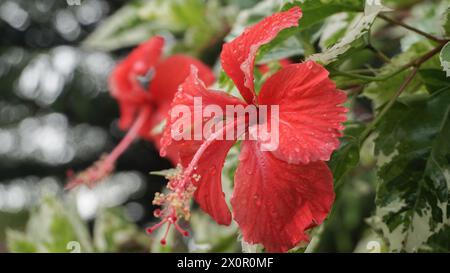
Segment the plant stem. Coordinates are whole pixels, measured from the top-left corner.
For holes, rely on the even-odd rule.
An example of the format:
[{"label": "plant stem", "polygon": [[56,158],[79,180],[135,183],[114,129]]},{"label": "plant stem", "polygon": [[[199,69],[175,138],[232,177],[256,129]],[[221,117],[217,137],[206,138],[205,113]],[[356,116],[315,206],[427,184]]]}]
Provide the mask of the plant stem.
[{"label": "plant stem", "polygon": [[359,69],[354,69],[346,72],[355,73],[369,73],[374,74],[380,69],[374,68],[363,68]]},{"label": "plant stem", "polygon": [[357,74],[349,72],[341,71],[332,68],[329,70],[335,73],[335,74],[361,80],[368,81],[384,81],[389,79],[412,67],[422,64],[441,51],[441,50],[445,45],[447,41],[441,41],[437,47],[416,59],[402,66],[397,70],[389,74],[381,76],[369,76]]},{"label": "plant stem", "polygon": [[92,165],[90,167],[74,176],[69,174],[69,180],[65,188],[66,190],[72,189],[82,184],[86,184],[90,188],[111,174],[115,167],[115,163],[117,160],[138,136],[139,132],[144,124],[150,115],[151,109],[147,107],[139,112],[138,116],[124,138],[120,142],[113,150],[113,151],[104,157],[103,156]]},{"label": "plant stem", "polygon": [[421,57],[411,62],[403,67],[404,70],[410,67],[414,67],[405,80],[399,89],[390,100],[386,106],[382,110],[378,116],[373,120],[363,132],[360,137],[360,143],[362,143],[366,140],[373,130],[378,123],[392,107],[401,94],[405,91],[408,86],[412,81],[416,75],[421,65],[427,61],[435,55],[442,49],[446,42],[441,42],[440,46],[439,46],[432,50],[427,53]]},{"label": "plant stem", "polygon": [[364,131],[361,135],[360,138],[361,143],[363,143],[367,138],[375,127],[379,122],[386,114],[392,107],[398,98],[412,81],[416,75],[418,71],[419,67],[414,67],[414,68],[407,77],[399,89],[390,100],[387,105],[383,108],[379,115],[374,119]]},{"label": "plant stem", "polygon": [[436,42],[442,42],[445,40],[440,38],[439,38],[420,30],[416,28],[406,24],[402,22],[388,17],[382,14],[379,14],[378,17],[392,24],[401,26],[418,34],[428,39],[432,40]]},{"label": "plant stem", "polygon": [[374,53],[380,59],[386,63],[390,63],[391,61],[389,57],[388,57],[381,51],[376,48],[371,44],[370,43],[367,47],[367,49],[368,49]]},{"label": "plant stem", "polygon": [[438,46],[432,50],[418,58],[403,66],[402,69],[407,69],[411,67],[416,66],[416,67],[421,65],[428,60],[441,51],[441,50],[445,45],[447,41],[441,41],[439,45],[440,46]]},{"label": "plant stem", "polygon": [[317,228],[316,233],[312,238],[310,242],[306,248],[304,252],[305,253],[314,253],[319,245],[322,233],[323,233],[324,229],[324,224],[321,225],[321,226]]},{"label": "plant stem", "polygon": [[147,119],[149,118],[150,114],[150,109],[146,108],[142,110],[141,110],[136,120],[125,136],[113,150],[108,156],[105,161],[106,163],[113,164],[123,153],[137,137],[140,129],[141,129]]}]

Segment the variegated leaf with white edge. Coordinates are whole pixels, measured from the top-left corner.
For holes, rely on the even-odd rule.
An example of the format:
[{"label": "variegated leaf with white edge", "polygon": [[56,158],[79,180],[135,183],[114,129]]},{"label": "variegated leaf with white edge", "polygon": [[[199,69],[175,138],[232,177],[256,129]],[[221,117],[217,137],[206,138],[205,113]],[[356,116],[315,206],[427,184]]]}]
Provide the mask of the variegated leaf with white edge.
[{"label": "variegated leaf with white edge", "polygon": [[311,55],[308,59],[326,65],[336,61],[339,56],[347,52],[351,48],[353,43],[364,36],[369,30],[379,13],[384,12],[390,11],[390,9],[384,6],[380,2],[376,1],[367,0],[365,6],[364,13],[356,17],[349,26],[347,31],[340,41],[324,51],[324,52]]},{"label": "variegated leaf with white edge", "polygon": [[449,76],[450,78],[450,42],[445,45],[440,54],[440,59],[443,70],[446,72],[448,78]]}]

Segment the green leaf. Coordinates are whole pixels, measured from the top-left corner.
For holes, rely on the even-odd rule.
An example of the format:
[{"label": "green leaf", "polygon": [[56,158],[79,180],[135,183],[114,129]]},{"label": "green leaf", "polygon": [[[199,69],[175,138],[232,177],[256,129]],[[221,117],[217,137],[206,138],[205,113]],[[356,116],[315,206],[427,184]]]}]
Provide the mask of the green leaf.
[{"label": "green leaf", "polygon": [[[448,15],[447,16],[447,11],[450,4],[450,1],[446,0],[439,1],[430,1],[432,2],[425,1],[417,4],[412,7],[410,11],[410,15],[404,20],[405,23],[422,31],[428,33],[437,37],[441,37],[446,36],[444,28],[445,28],[445,19]],[[423,36],[411,31],[404,29],[398,28],[399,33],[403,33],[404,36],[401,40],[401,45],[403,50],[407,50],[411,45],[422,40],[423,40]]]},{"label": "green leaf", "polygon": [[337,13],[344,12],[362,12],[364,9],[364,0],[305,0],[301,1],[295,1],[291,3],[286,4],[283,8],[284,11],[294,6],[298,6],[302,9],[303,13],[303,17],[300,21],[300,28],[305,29],[321,22],[330,16]]},{"label": "green leaf", "polygon": [[263,56],[257,60],[257,64],[267,64],[267,63],[287,58],[298,55],[303,55],[304,53],[303,45],[297,37],[292,36],[279,45],[270,50],[266,49],[267,52],[263,52],[264,49],[261,49],[259,56]]},{"label": "green leaf", "polygon": [[150,238],[128,219],[123,208],[113,208],[111,209],[105,209],[100,212],[95,222],[94,231],[94,241],[96,249],[100,252],[148,252],[150,243]]},{"label": "green leaf", "polygon": [[352,48],[358,47],[361,43],[361,39],[368,33],[373,23],[377,17],[380,12],[386,11],[390,10],[385,7],[375,2],[367,1],[364,9],[364,13],[360,15],[353,19],[352,23],[348,26],[347,31],[340,41],[332,46],[333,47],[328,48],[321,53],[315,54],[309,57],[308,59],[321,63],[325,65],[329,64],[337,60],[339,56],[341,56]]},{"label": "green leaf", "polygon": [[6,233],[6,236],[8,248],[10,252],[17,253],[34,253],[38,252],[37,246],[30,240],[27,237],[24,233],[13,230],[8,229]]},{"label": "green leaf", "polygon": [[364,0],[337,0],[333,1],[325,0],[303,0],[285,4],[282,8],[282,10],[287,10],[295,6],[299,6],[303,10],[303,15],[299,22],[299,26],[284,30],[270,43],[262,47],[260,51],[260,55],[263,55],[277,47],[291,37],[295,35],[297,39],[302,42],[302,49],[307,57],[313,53],[315,41],[319,38],[321,32],[320,28],[325,19],[334,14],[342,12],[351,12],[362,11],[364,7]]},{"label": "green leaf", "polygon": [[[372,100],[376,108],[377,108],[385,104],[391,98],[404,82],[411,70],[408,69],[388,79],[390,80],[372,82],[366,87],[363,92],[364,95]],[[400,54],[391,59],[391,62],[383,66],[380,70],[377,76],[384,76],[389,75],[397,71],[403,66],[425,54],[434,48],[434,45],[430,42],[426,40],[423,40],[410,47],[407,51]],[[415,77],[413,81],[408,86],[400,98],[415,94],[427,94],[427,91],[423,85],[423,80],[419,77]],[[436,57],[424,63],[421,67],[423,69],[428,69],[439,68],[439,62]]]},{"label": "green leaf", "polygon": [[190,222],[193,232],[192,236],[193,238],[194,252],[204,252],[206,251],[215,253],[234,252],[239,249],[239,244],[236,239],[238,231],[237,225],[234,223],[228,227],[220,226],[208,215],[200,211],[194,211],[191,217]]},{"label": "green leaf", "polygon": [[346,128],[344,134],[344,136],[341,140],[341,145],[339,149],[333,153],[332,157],[329,163],[329,165],[333,173],[335,184],[335,188],[339,187],[343,178],[347,173],[358,165],[360,157],[360,143],[359,136],[366,127],[359,123],[350,123],[346,124]]},{"label": "green leaf", "polygon": [[419,74],[426,87],[428,91],[428,92],[433,93],[440,90],[445,87],[450,87],[450,82],[447,77],[445,72],[440,69],[419,69]]},{"label": "green leaf", "polygon": [[90,237],[87,228],[76,212],[74,207],[69,206],[61,202],[53,196],[47,196],[43,198],[39,207],[31,212],[30,218],[27,224],[25,233],[21,236],[16,233],[10,233],[9,246],[11,251],[19,251],[25,247],[29,250],[32,245],[36,252],[71,252],[70,244],[75,243],[79,245],[81,252],[92,252],[93,248],[90,241]]},{"label": "green leaf", "polygon": [[102,50],[113,50],[125,47],[133,46],[141,42],[150,37],[155,30],[153,25],[145,21],[139,13],[142,4],[130,4],[123,7],[105,21],[91,34],[87,38],[83,43],[84,46]]},{"label": "green leaf", "polygon": [[351,12],[346,12],[344,13],[339,13],[327,18],[322,29],[322,34],[320,38],[320,42],[319,44],[322,50],[323,51],[331,47],[335,44],[341,40],[346,33],[349,26],[353,21],[355,17],[359,13]]},{"label": "green leaf", "polygon": [[[259,52],[257,59],[258,63],[264,63],[271,60],[285,58],[303,54],[306,52],[305,48],[310,44],[312,45],[320,33],[320,23],[324,21],[327,17],[340,12],[349,11],[363,11],[364,0],[337,0],[333,1],[325,0],[313,0],[295,1],[292,3],[285,3],[289,1],[280,1],[266,0],[260,2],[252,8],[240,12],[230,33],[225,40],[230,41],[242,33],[246,27],[253,25],[265,17],[281,10],[287,10],[295,6],[302,7],[303,15],[299,22],[299,27],[290,28],[282,31],[272,42],[262,47]],[[306,33],[311,29],[311,33]]]},{"label": "green leaf", "polygon": [[260,1],[258,0],[224,0],[228,6],[236,6],[241,9],[247,9],[255,5]]},{"label": "green leaf", "polygon": [[440,59],[443,69],[446,73],[447,77],[450,77],[450,42],[445,45],[440,54]]},{"label": "green leaf", "polygon": [[84,42],[84,46],[97,49],[106,50],[112,50],[125,47],[133,46],[144,41],[150,37],[157,34],[179,39],[179,43],[175,43],[175,51],[179,52],[197,54],[204,49],[210,42],[223,34],[225,27],[225,22],[218,0],[211,0],[207,1],[199,0],[155,0],[153,1],[138,1],[127,4],[101,24]]},{"label": "green leaf", "polygon": [[383,0],[383,3],[387,6],[394,9],[394,8],[397,9],[407,8],[417,4],[418,1],[416,0]]},{"label": "green leaf", "polygon": [[446,88],[423,100],[413,102],[408,105],[397,103],[385,117],[377,130],[378,136],[375,142],[375,152],[379,159],[380,168],[378,174],[380,179],[377,191],[376,203],[377,207],[375,216],[370,219],[372,226],[382,234],[389,244],[390,251],[401,251],[414,252],[426,247],[427,241],[434,235],[440,232],[444,225],[450,221],[449,191],[450,187],[450,127],[450,88]]},{"label": "green leaf", "polygon": [[450,6],[445,13],[443,17],[443,24],[444,34],[445,32],[446,37],[450,37]]},{"label": "green leaf", "polygon": [[448,253],[448,252],[450,248],[450,225],[447,224],[438,232],[432,235],[427,241],[425,245],[420,248],[421,252],[430,252],[434,253],[439,252]]},{"label": "green leaf", "polygon": [[364,219],[370,215],[373,211],[374,185],[375,171],[367,167],[358,168],[350,175],[344,177],[345,181],[339,189],[336,189],[336,198],[331,211],[325,223],[320,226],[316,234],[312,239],[310,244],[305,252],[328,252],[332,251],[343,252],[349,252],[353,251],[356,243],[355,239],[360,238],[361,228],[365,226]]}]

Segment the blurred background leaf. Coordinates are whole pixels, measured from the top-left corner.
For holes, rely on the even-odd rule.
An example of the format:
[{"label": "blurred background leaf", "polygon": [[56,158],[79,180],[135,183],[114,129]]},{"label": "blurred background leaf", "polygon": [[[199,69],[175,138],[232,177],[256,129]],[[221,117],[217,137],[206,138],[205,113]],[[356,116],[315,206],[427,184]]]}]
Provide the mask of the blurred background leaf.
[{"label": "blurred background leaf", "polygon": [[72,206],[65,205],[52,196],[47,196],[41,199],[41,204],[31,212],[24,234],[17,231],[7,231],[7,237],[9,250],[13,252],[70,252],[68,246],[69,242],[74,242],[78,243],[82,252],[92,252],[93,250],[87,227],[82,221]]},{"label": "blurred background leaf", "polygon": [[93,232],[94,236],[93,240],[94,242],[96,251],[101,252],[149,252],[150,241],[149,237],[144,232],[144,231],[132,223],[123,207],[115,208],[103,209],[99,214],[96,219]]},{"label": "blurred background leaf", "polygon": [[171,44],[176,52],[190,53],[194,55],[199,55],[210,47],[219,42],[226,31],[228,22],[226,13],[218,0],[202,1],[204,0],[154,0],[152,1],[133,1],[123,7],[99,26],[83,43],[86,47],[104,50],[113,50],[121,48],[133,46],[145,40],[149,37],[155,35],[163,35],[172,40]]}]

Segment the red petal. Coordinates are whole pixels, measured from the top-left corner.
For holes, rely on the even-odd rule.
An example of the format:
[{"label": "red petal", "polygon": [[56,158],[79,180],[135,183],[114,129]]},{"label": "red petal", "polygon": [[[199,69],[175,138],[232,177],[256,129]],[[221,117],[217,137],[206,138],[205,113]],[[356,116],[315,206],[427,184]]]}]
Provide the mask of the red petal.
[{"label": "red petal", "polygon": [[189,75],[193,64],[198,70],[198,78],[203,81],[206,86],[209,86],[214,83],[215,77],[211,69],[200,61],[191,57],[183,55],[173,55],[156,66],[156,73],[154,78],[151,82],[150,89],[150,93],[153,94],[157,102],[162,103],[171,102],[179,87]]},{"label": "red petal", "polygon": [[210,215],[218,224],[225,225],[229,225],[232,219],[230,211],[225,201],[225,195],[222,190],[221,175],[226,156],[235,142],[222,140],[223,141],[215,141],[211,143],[202,155],[196,166],[194,173],[194,175],[199,175],[198,181],[192,179],[197,188],[195,192],[195,199],[202,209]]},{"label": "red petal", "polygon": [[146,74],[149,69],[158,63],[164,43],[164,39],[162,37],[156,36],[143,43],[136,48],[121,62],[116,66],[111,75],[109,83],[110,87],[111,95],[121,101],[133,104],[141,104],[150,99],[150,94],[143,89],[138,82],[137,76]]},{"label": "red petal", "polygon": [[224,114],[226,105],[246,105],[242,101],[223,92],[217,91],[207,90],[204,84],[199,80],[195,67],[191,74],[181,86],[180,90],[176,94],[172,103],[172,109],[177,106],[186,106],[190,108],[192,115],[169,118],[161,142],[162,147],[160,155],[165,156],[170,149],[178,150],[181,163],[187,169],[192,163],[194,156],[199,150],[202,145],[207,145],[205,150],[200,156],[198,162],[195,163],[193,175],[200,177],[200,181],[193,181],[197,188],[195,195],[196,200],[202,209],[212,216],[219,224],[224,224],[228,225],[231,221],[231,216],[221,188],[221,172],[225,158],[234,141],[218,140],[212,140],[207,142],[203,140],[183,140],[175,141],[171,135],[172,128],[176,122],[186,118],[191,128],[198,126],[202,126],[209,120],[201,119],[199,124],[194,124],[194,97],[201,97],[203,109],[209,105],[216,105],[220,107]]},{"label": "red petal", "polygon": [[137,81],[137,76],[140,75],[145,74],[147,70],[156,64],[159,60],[164,42],[163,38],[157,36],[143,43],[136,48],[121,62],[114,69],[109,79],[110,94],[118,100],[121,116],[120,115],[119,127],[124,130],[130,127],[141,107],[149,107],[150,105],[151,95],[143,89]]},{"label": "red petal", "polygon": [[[185,106],[189,107],[192,114],[190,117],[186,116],[176,117],[173,118],[169,117],[168,122],[165,128],[161,142],[162,146],[162,156],[164,156],[165,148],[173,145],[180,146],[180,151],[183,155],[184,159],[182,163],[188,164],[193,154],[204,141],[186,140],[176,141],[172,139],[171,130],[175,123],[179,122],[183,119],[189,118],[191,119],[185,122],[190,124],[194,128],[194,98],[201,98],[203,107],[202,111],[209,105],[215,105],[221,108],[224,114],[227,105],[233,106],[234,105],[241,105],[246,106],[246,104],[239,99],[221,91],[208,90],[204,84],[199,78],[197,73],[197,69],[193,67],[191,73],[180,87],[179,91],[175,95],[171,105],[171,110],[178,106]],[[203,124],[195,124],[195,126],[200,126],[202,129],[207,120],[202,120]],[[195,147],[192,149],[188,149],[188,147]]]},{"label": "red petal", "polygon": [[260,22],[251,27],[246,29],[242,34],[232,41],[224,45],[221,56],[221,61],[223,69],[235,83],[241,94],[248,104],[255,102],[254,79],[254,63],[257,51],[261,46],[268,43],[274,39],[281,30],[298,25],[298,21],[302,15],[301,9],[297,6],[288,11],[276,13],[271,16],[267,17]]},{"label": "red petal", "polygon": [[346,93],[337,89],[333,81],[328,78],[328,71],[318,64],[310,61],[305,63],[289,65],[275,74],[267,80],[263,86],[258,99],[260,105],[279,105],[279,146],[273,153],[277,157],[290,163],[307,163],[319,160],[329,160],[331,153],[339,147],[339,139],[343,127],[341,123],[346,120],[346,108],[339,106],[346,101]]},{"label": "red petal", "polygon": [[[204,64],[200,61],[191,57],[183,55],[173,55],[156,66],[156,73],[154,78],[151,82],[150,88],[150,92],[158,103],[156,112],[152,119],[150,130],[147,133],[146,137],[153,140],[158,150],[161,150],[161,143],[162,134],[154,134],[151,130],[162,122],[167,116],[173,98],[179,87],[189,75],[191,66],[195,66],[198,70],[198,77],[208,86],[214,83],[215,77],[212,71]],[[172,161],[172,163],[177,164],[178,158],[178,153],[175,148],[166,148],[166,157]]]},{"label": "red petal", "polygon": [[[170,108],[170,103],[164,103],[166,104],[161,104],[157,106],[156,110],[151,116],[148,123],[144,126],[140,132],[140,136],[148,140],[153,142],[157,150],[160,151],[161,149],[161,139],[163,134],[161,131],[155,131],[155,129],[158,130],[159,128],[167,117],[167,114]],[[167,151],[166,157],[172,162],[174,166],[178,164],[178,151],[170,147]]]},{"label": "red petal", "polygon": [[120,116],[119,123],[119,128],[123,130],[127,129],[132,125],[137,113],[137,108],[132,106],[128,103],[121,102],[119,101]]},{"label": "red petal", "polygon": [[276,158],[269,152],[262,152],[256,141],[244,141],[242,148],[239,165],[235,175],[235,187],[231,202],[233,209],[234,218],[239,225],[245,241],[253,244],[260,243],[270,252],[285,252],[297,245],[302,241],[308,240],[308,236],[303,232],[309,228],[321,224],[330,210],[334,200],[333,181],[332,174],[324,162],[316,162],[305,165],[289,164]]}]

